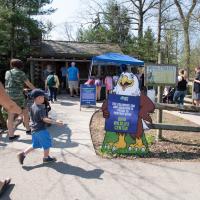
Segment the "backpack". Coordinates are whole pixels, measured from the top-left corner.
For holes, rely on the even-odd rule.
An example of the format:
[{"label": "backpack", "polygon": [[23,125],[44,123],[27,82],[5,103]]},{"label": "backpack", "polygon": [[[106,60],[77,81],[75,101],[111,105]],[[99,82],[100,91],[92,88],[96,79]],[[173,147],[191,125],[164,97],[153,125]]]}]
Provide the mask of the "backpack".
[{"label": "backpack", "polygon": [[47,78],[47,86],[51,87],[55,86],[56,82],[54,76],[55,75],[49,75]]}]

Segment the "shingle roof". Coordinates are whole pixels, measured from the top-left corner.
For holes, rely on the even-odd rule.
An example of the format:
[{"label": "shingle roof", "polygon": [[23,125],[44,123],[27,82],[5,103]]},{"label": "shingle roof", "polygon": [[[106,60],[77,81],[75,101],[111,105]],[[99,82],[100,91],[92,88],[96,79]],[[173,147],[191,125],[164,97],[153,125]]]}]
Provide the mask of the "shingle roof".
[{"label": "shingle roof", "polygon": [[62,57],[71,56],[80,57],[85,56],[89,57],[91,56],[98,55],[109,52],[115,52],[122,53],[121,49],[120,49],[119,45],[115,44],[101,43],[88,43],[78,42],[64,41],[44,40],[42,40],[40,45],[38,49],[34,47],[34,51],[32,51],[33,56],[39,55],[41,57]]}]

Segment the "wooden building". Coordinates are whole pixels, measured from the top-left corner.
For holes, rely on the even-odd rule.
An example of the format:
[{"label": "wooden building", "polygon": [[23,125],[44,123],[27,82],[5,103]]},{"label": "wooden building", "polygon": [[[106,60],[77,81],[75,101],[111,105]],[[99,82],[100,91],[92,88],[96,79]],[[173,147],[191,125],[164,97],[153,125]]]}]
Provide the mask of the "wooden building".
[{"label": "wooden building", "polygon": [[[30,73],[31,77],[30,78],[33,83],[39,87],[43,87],[44,81],[42,76],[45,69],[47,65],[51,65],[55,70],[57,75],[60,76],[60,68],[65,65],[69,66],[72,61],[76,62],[77,67],[79,68],[80,74],[80,81],[83,82],[87,79],[92,57],[98,55],[108,52],[115,52],[122,53],[120,47],[116,44],[94,43],[90,43],[62,41],[46,40],[41,41],[32,41],[31,52],[31,56],[27,59],[30,63]],[[101,68],[96,65],[96,70],[98,74],[101,74]]]}]

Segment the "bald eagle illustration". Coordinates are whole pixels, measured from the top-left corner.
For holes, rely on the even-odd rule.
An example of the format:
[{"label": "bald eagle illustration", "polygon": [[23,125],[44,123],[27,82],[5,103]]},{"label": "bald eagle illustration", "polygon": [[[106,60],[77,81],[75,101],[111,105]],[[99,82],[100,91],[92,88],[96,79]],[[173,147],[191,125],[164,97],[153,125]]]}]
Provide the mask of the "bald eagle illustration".
[{"label": "bald eagle illustration", "polygon": [[[147,144],[144,144],[142,138],[145,137],[144,134],[144,128],[147,127],[145,121],[152,123],[152,120],[149,114],[153,112],[155,108],[155,107],[152,101],[145,95],[140,91],[138,78],[132,73],[127,72],[123,72],[118,80],[117,84],[113,91],[116,94],[121,95],[134,96],[138,96],[140,97],[139,110],[137,126],[136,132],[131,133],[129,134],[133,139],[134,142],[128,145],[125,139],[127,135],[127,133],[119,132],[115,133],[118,135],[118,140],[113,142],[106,143],[104,139],[104,143],[102,147],[112,149],[112,151],[114,151],[118,149],[127,149],[130,151],[134,149],[144,151],[148,148]],[[105,118],[109,118],[108,102],[105,100],[102,106],[103,115]],[[108,134],[110,133],[105,133]]]}]

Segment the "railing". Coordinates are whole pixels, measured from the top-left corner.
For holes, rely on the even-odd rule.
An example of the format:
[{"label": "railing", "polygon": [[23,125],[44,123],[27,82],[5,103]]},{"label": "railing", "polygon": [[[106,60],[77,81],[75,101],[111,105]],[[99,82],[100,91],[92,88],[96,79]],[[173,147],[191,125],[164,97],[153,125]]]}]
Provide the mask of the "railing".
[{"label": "railing", "polygon": [[[195,132],[199,132],[200,134],[200,127],[196,126],[190,126],[170,124],[156,123],[152,123],[154,124],[148,124],[149,128],[153,129],[166,130],[182,131]],[[156,109],[163,110],[173,111],[190,112],[196,112],[194,113],[200,112],[200,107],[197,107],[193,105],[184,105],[183,108],[179,108],[177,105],[173,104],[155,103],[155,105]]]}]

